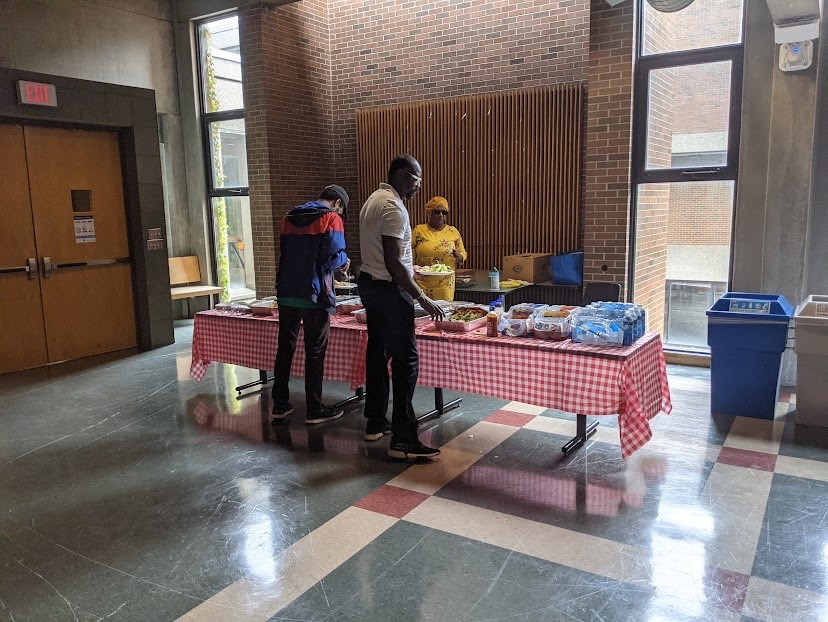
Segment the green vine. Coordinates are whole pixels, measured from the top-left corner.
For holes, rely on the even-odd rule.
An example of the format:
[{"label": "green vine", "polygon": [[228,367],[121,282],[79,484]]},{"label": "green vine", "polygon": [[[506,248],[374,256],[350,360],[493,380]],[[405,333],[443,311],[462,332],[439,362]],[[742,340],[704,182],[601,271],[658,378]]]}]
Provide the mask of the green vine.
[{"label": "green vine", "polygon": [[[230,275],[228,245],[228,231],[227,208],[224,197],[218,197],[213,200],[216,230],[216,259],[218,275],[218,283],[222,290],[221,298],[222,302],[228,302],[230,298]],[[216,86],[217,82],[213,57],[210,42],[211,36],[209,31],[205,31],[204,39],[206,51],[206,84],[207,112],[218,112],[220,107]],[[220,132],[218,125],[211,126],[211,137],[213,166],[216,187],[223,186],[225,179],[223,171]]]}]

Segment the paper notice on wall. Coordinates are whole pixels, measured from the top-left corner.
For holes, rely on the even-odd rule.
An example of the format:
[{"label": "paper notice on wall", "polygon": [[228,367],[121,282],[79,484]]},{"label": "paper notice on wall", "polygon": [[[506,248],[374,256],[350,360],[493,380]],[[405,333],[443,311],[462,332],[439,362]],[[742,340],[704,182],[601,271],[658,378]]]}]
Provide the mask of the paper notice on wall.
[{"label": "paper notice on wall", "polygon": [[94,219],[92,215],[87,215],[83,216],[74,216],[74,227],[76,243],[91,243],[96,241]]}]

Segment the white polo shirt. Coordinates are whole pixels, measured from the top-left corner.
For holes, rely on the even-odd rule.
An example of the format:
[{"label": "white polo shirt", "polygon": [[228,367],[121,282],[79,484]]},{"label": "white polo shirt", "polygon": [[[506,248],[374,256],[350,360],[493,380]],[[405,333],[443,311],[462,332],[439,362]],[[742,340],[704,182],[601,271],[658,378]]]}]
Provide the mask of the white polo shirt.
[{"label": "white polo shirt", "polygon": [[409,274],[413,276],[413,261],[411,241],[411,228],[408,212],[399,195],[393,187],[386,183],[381,183],[378,189],[370,195],[361,208],[359,216],[360,246],[362,264],[361,269],[375,278],[388,281],[393,280],[385,265],[382,241],[382,235],[402,239],[403,254],[401,259]]}]

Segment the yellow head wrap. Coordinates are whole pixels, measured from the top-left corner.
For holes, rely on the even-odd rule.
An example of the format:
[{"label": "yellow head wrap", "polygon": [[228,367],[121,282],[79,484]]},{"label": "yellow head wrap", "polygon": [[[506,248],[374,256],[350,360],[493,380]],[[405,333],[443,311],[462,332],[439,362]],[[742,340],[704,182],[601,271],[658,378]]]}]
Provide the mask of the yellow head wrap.
[{"label": "yellow head wrap", "polygon": [[441,208],[448,212],[449,210],[449,206],[446,198],[439,196],[435,196],[426,203],[425,208],[427,218],[430,218],[431,213],[434,209]]}]

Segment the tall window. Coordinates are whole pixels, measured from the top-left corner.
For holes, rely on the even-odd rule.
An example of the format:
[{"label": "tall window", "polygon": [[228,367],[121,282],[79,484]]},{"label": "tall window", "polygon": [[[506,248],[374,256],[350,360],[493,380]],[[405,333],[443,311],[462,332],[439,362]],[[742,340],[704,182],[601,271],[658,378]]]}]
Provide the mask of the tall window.
[{"label": "tall window", "polygon": [[198,37],[200,52],[200,93],[209,201],[212,220],[213,248],[219,285],[224,289],[223,300],[238,300],[255,297],[255,288],[246,149],[246,142],[238,16],[233,15],[198,23]]},{"label": "tall window", "polygon": [[743,0],[696,0],[677,12],[659,12],[646,0],[641,5],[634,110],[633,169],[633,218],[631,290],[633,299],[647,308],[650,327],[661,332],[668,349],[706,351],[706,310],[727,288],[730,280],[731,248],[739,140],[743,54]]}]

